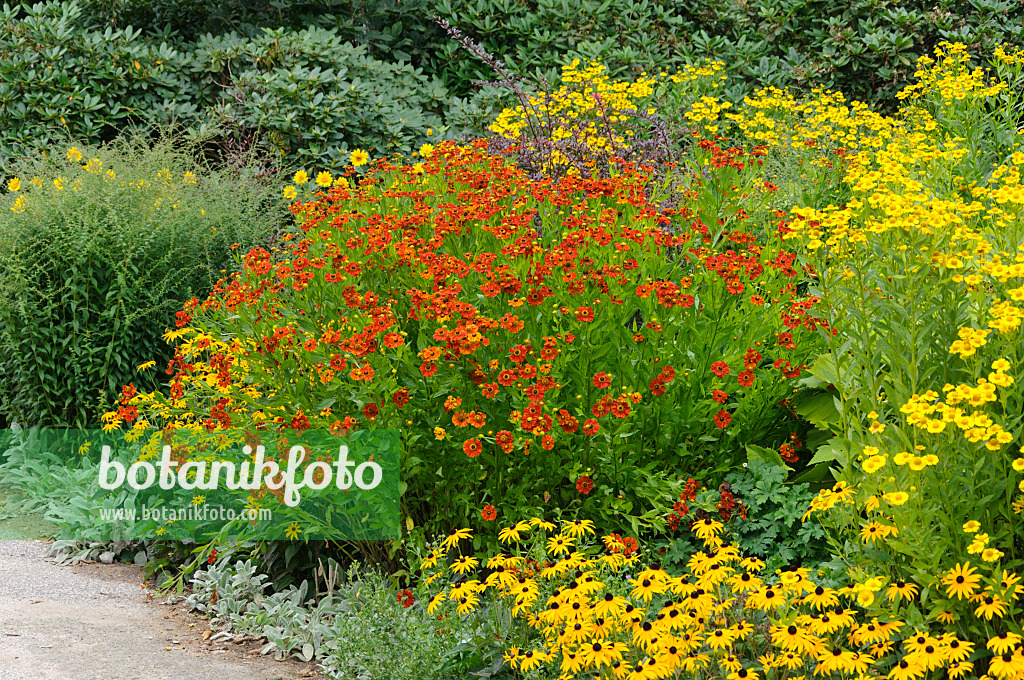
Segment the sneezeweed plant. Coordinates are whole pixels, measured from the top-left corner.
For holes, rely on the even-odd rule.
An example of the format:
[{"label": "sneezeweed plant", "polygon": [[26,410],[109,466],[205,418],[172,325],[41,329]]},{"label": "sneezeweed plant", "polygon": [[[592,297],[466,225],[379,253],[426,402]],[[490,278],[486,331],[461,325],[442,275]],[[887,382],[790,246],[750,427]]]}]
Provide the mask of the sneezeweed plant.
[{"label": "sneezeweed plant", "polygon": [[495,148],[515,152],[518,166],[540,175],[557,178],[565,174],[587,177],[596,172],[606,174],[613,169],[612,158],[622,158],[636,162],[677,161],[681,140],[674,138],[685,122],[680,115],[688,106],[707,106],[705,100],[716,102],[706,94],[714,91],[725,79],[722,63],[710,62],[686,67],[675,73],[641,74],[636,81],[616,81],[609,76],[607,67],[595,61],[585,65],[577,58],[562,67],[561,84],[554,90],[519,94],[519,105],[504,109],[488,129],[499,137]]},{"label": "sneezeweed plant", "polygon": [[[895,680],[912,680],[929,676],[1015,678],[1024,677],[1024,649],[1009,616],[996,615],[988,594],[977,606],[977,617],[987,625],[983,637],[974,642],[939,619],[908,620],[918,590],[905,582],[872,575],[837,589],[816,584],[806,567],[765,573],[764,563],[722,542],[722,523],[709,517],[690,526],[705,549],[695,554],[680,575],[669,574],[638,545],[627,556],[625,539],[613,534],[594,541],[594,528],[586,521],[564,521],[559,525],[536,518],[503,529],[501,552],[481,555],[462,551],[472,532],[465,528],[444,539],[421,563],[423,599],[429,598],[428,612],[480,623],[507,641],[506,662],[525,678],[617,678],[635,680],[688,677],[725,679],[827,677],[885,677]],[[962,595],[978,591],[976,575],[959,568],[947,576],[949,592]],[[1012,584],[1001,614],[1018,611],[1015,602],[1024,588],[1015,589],[1016,575],[1004,574]],[[848,490],[840,483],[827,497],[845,500]]]},{"label": "sneezeweed plant", "polygon": [[110,412],[108,427],[202,423],[213,429],[254,422],[276,430],[401,428],[404,436],[404,499],[408,527],[446,528],[472,521],[493,528],[481,512],[488,504],[497,518],[517,517],[547,504],[607,525],[660,528],[681,490],[676,471],[707,477],[745,460],[747,442],[776,448],[791,432],[778,417],[816,346],[815,298],[798,292],[803,277],[772,226],[760,238],[745,230],[750,215],[736,204],[741,186],[755,199],[769,192],[752,184],[757,156],[708,144],[697,149],[708,161],[701,183],[710,199],[665,216],[647,198],[649,170],[618,160],[615,178],[531,180],[479,144],[441,144],[421,163],[398,167],[379,160],[360,179],[332,186],[292,206],[300,228],[276,251],[256,248],[243,255],[241,272],[219,283],[207,300],[185,304],[167,338],[176,345],[168,393],[139,393],[127,404],[140,412]]},{"label": "sneezeweed plant", "polygon": [[854,567],[877,569],[918,589],[932,616],[943,616],[964,634],[980,635],[989,617],[1017,617],[1014,572],[1022,565],[1022,494],[1019,456],[1024,398],[1019,382],[1024,263],[1020,176],[1024,153],[1013,152],[981,182],[960,175],[980,151],[947,134],[950,126],[975,116],[1006,132],[1000,108],[1005,89],[982,72],[967,70],[964,52],[947,45],[948,55],[933,68],[922,71],[923,86],[910,88],[911,106],[863,134],[858,153],[850,158],[844,179],[851,195],[845,205],[795,208],[791,237],[804,243],[803,261],[816,267],[822,312],[841,332],[828,340],[831,352],[816,361],[810,372],[837,389],[836,445],[831,448],[845,484],[842,502],[822,501],[825,521],[831,523],[835,552]]}]

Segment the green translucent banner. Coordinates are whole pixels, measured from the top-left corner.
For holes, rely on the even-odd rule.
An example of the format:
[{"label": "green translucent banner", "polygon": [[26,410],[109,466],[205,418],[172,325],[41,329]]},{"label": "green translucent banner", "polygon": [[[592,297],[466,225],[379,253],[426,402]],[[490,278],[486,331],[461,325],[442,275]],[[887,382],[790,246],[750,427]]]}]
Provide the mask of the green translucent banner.
[{"label": "green translucent banner", "polygon": [[273,432],[250,430],[205,431],[179,429],[105,433],[98,430],[26,430],[13,434],[7,445],[7,466],[44,466],[50,475],[71,474],[88,485],[83,503],[66,511],[77,516],[83,535],[66,537],[91,540],[164,539],[363,540],[385,540],[399,538],[400,439],[398,430],[359,430],[339,436],[324,430]]}]

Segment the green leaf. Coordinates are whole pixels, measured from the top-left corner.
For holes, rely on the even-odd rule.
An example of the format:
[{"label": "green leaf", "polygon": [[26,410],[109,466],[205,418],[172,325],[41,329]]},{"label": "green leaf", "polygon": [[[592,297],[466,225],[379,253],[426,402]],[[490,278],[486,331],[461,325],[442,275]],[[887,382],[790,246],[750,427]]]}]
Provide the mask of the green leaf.
[{"label": "green leaf", "polygon": [[746,450],[749,463],[758,462],[768,463],[792,471],[792,469],[782,458],[778,451],[754,445],[747,445]]}]

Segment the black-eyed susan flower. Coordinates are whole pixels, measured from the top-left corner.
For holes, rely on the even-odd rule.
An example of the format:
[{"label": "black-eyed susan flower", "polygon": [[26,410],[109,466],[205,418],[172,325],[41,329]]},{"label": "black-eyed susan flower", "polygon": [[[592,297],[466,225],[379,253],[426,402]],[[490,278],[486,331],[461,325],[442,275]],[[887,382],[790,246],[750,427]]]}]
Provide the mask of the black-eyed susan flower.
[{"label": "black-eyed susan flower", "polygon": [[947,595],[951,597],[955,596],[959,599],[967,598],[973,595],[977,590],[980,584],[981,576],[976,573],[976,569],[965,562],[963,565],[957,563],[955,567],[942,577],[941,581],[947,588]]},{"label": "black-eyed susan flower", "polygon": [[886,592],[887,598],[891,601],[913,600],[917,595],[919,589],[917,585],[901,580],[897,580],[890,585]]}]

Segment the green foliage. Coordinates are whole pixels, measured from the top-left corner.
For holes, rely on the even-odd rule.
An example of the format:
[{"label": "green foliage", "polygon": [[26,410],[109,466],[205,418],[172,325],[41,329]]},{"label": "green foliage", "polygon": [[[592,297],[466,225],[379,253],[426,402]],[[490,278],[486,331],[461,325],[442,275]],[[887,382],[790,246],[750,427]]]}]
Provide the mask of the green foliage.
[{"label": "green foliage", "polygon": [[196,109],[176,66],[184,57],[170,46],[145,40],[138,29],[87,31],[81,27],[81,9],[74,3],[47,2],[34,5],[5,5],[0,12],[0,121],[0,169],[10,166],[15,158],[34,151],[43,151],[58,140],[70,138],[96,143],[109,140],[128,125],[174,121],[193,122]]},{"label": "green foliage", "polygon": [[342,41],[336,30],[312,28],[297,32],[265,29],[260,36],[247,39],[235,33],[202,39],[193,47],[191,73],[203,89],[202,102],[215,100],[223,83],[231,83],[214,109],[215,117],[234,128],[258,130],[265,145],[299,166],[336,168],[348,164],[348,151],[360,147],[378,156],[394,151],[409,151],[426,139],[428,129],[438,129],[444,124],[440,112],[447,99],[447,91],[436,78],[429,78],[407,64],[380,61],[369,56],[367,48]]},{"label": "green foliage", "polygon": [[4,413],[25,426],[67,425],[81,427],[97,423],[101,406],[112,404],[121,386],[138,380],[135,366],[150,359],[167,362],[168,349],[161,336],[184,301],[209,290],[227,265],[232,243],[253,244],[266,238],[277,214],[263,182],[254,178],[251,166],[235,173],[210,171],[196,160],[193,147],[181,147],[169,136],[156,143],[127,140],[107,148],[74,150],[65,157],[65,147],[52,147],[48,158],[37,158],[17,167],[18,191],[8,190],[0,202],[0,390],[5,396]]},{"label": "green foliage", "polygon": [[263,592],[271,585],[256,562],[220,560],[208,569],[197,573],[192,581],[193,593],[186,598],[191,607],[210,616],[213,624],[232,630],[268,638],[267,648],[304,660],[320,659],[330,677],[361,679],[375,677],[462,678],[475,658],[464,655],[458,645],[465,625],[461,620],[441,621],[425,612],[425,602],[410,603],[416,598],[408,591],[399,595],[394,583],[377,572],[354,565],[344,572],[330,559],[313,586],[308,580],[271,594]]},{"label": "green foliage", "polygon": [[743,553],[758,556],[768,561],[770,567],[798,564],[808,566],[828,558],[828,547],[824,540],[824,532],[818,521],[800,521],[814,495],[808,484],[786,484],[788,469],[760,461],[751,461],[745,469],[734,472],[726,477],[736,498],[747,508],[747,520],[730,523],[731,530]]}]

